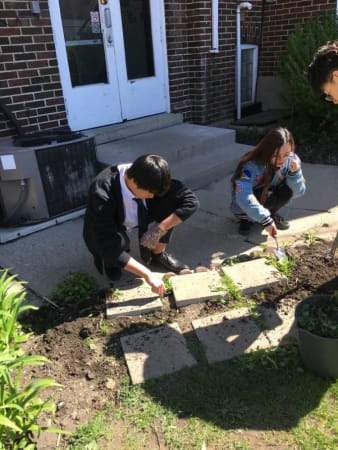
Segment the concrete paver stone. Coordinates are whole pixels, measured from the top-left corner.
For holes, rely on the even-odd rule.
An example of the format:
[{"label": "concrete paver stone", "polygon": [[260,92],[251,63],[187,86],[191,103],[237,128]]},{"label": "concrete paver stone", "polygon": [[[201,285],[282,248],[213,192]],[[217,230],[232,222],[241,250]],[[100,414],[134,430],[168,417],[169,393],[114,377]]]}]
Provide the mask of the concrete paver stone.
[{"label": "concrete paver stone", "polygon": [[112,319],[121,316],[130,316],[144,314],[157,311],[162,309],[162,303],[157,294],[152,293],[150,286],[141,278],[135,278],[126,283],[116,283],[116,289],[112,289],[111,294],[106,296],[106,313],[107,319]]},{"label": "concrete paver stone", "polygon": [[223,273],[229,277],[246,295],[255,292],[282,282],[287,282],[287,278],[283,275],[274,267],[270,264],[268,264],[264,258],[260,258],[249,261],[235,264],[232,266],[222,266]]},{"label": "concrete paver stone", "polygon": [[264,334],[270,343],[271,347],[275,347],[279,345],[285,337],[296,337],[297,334],[295,326],[295,315],[296,301],[291,305],[289,300],[285,305],[286,300],[281,300],[278,305],[277,309],[271,308],[267,308],[263,306],[258,307],[259,312],[261,312],[263,321],[266,328]]},{"label": "concrete paver stone", "polygon": [[222,285],[221,278],[217,271],[211,271],[194,273],[181,276],[175,276],[171,277],[173,292],[177,308],[178,307],[182,307],[190,304],[194,304],[204,302],[208,300],[217,298],[225,292]]},{"label": "concrete paver stone", "polygon": [[147,380],[178,371],[186,367],[190,367],[198,363],[188,350],[185,339],[177,323],[166,325],[149,330],[125,336],[120,339],[126,360],[131,379],[133,384],[141,383]]},{"label": "concrete paver stone", "polygon": [[270,345],[268,340],[249,316],[249,312],[247,308],[241,308],[191,321],[197,336],[205,350],[207,359],[209,363],[213,363],[231,359],[242,354],[250,351],[269,347]]}]

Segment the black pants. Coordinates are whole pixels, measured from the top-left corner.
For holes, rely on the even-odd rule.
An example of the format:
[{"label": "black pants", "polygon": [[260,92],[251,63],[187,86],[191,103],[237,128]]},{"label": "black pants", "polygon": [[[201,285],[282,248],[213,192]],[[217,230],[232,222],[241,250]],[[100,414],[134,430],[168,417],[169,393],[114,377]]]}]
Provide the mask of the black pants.
[{"label": "black pants", "polygon": [[[292,190],[287,186],[285,182],[283,182],[275,188],[273,190],[269,191],[268,196],[266,200],[262,205],[269,210],[272,216],[280,209],[288,203],[292,196]],[[261,188],[253,191],[258,201],[260,201],[263,192],[263,188]]]},{"label": "black pants", "polygon": [[[153,202],[152,209],[147,216],[147,223],[144,223],[144,217],[142,227],[139,228],[139,240],[151,223],[156,222],[158,223],[170,215],[175,209],[175,203],[173,202],[173,198],[161,198],[158,202]],[[115,280],[120,278],[121,274],[121,268],[117,265],[111,263],[107,263],[102,257],[94,254],[94,264],[98,271],[102,274],[105,272],[110,279]],[[121,245],[121,249],[128,252],[130,251],[130,239],[126,229],[123,225],[118,232],[120,237]],[[150,249],[144,247],[140,245],[139,246],[140,255],[145,264],[150,262],[152,253]],[[172,235],[173,229],[169,229],[164,236],[162,236],[159,242],[168,244]]]}]

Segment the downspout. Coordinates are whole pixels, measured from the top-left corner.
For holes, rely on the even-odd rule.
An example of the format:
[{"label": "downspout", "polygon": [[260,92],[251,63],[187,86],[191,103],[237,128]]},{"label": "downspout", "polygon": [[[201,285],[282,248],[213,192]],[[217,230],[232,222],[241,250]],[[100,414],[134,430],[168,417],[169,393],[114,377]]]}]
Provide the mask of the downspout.
[{"label": "downspout", "polygon": [[219,2],[218,0],[212,0],[212,48],[210,49],[210,53],[218,53],[219,51],[219,41],[218,22]]},{"label": "downspout", "polygon": [[252,6],[251,2],[243,2],[238,5],[236,11],[236,101],[237,117],[236,115],[237,120],[241,120],[241,41],[240,18],[240,9],[245,8],[251,10]]}]

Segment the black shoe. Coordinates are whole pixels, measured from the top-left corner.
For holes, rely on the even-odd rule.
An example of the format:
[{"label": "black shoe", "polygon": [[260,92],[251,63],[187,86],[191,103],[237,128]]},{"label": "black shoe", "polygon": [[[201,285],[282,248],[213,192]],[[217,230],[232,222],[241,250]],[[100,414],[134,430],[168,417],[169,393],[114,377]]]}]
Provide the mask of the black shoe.
[{"label": "black shoe", "polygon": [[239,234],[244,235],[248,235],[250,232],[252,226],[252,222],[246,219],[240,219],[239,227],[238,230]]},{"label": "black shoe", "polygon": [[166,252],[161,252],[163,253],[157,254],[152,253],[152,262],[159,264],[168,270],[175,273],[179,273],[181,270],[185,269],[189,269],[189,267],[188,266],[177,259],[172,255]]},{"label": "black shoe", "polygon": [[290,226],[289,222],[284,219],[283,217],[277,214],[275,214],[272,216],[275,223],[277,229],[282,230],[286,230],[290,228]]}]

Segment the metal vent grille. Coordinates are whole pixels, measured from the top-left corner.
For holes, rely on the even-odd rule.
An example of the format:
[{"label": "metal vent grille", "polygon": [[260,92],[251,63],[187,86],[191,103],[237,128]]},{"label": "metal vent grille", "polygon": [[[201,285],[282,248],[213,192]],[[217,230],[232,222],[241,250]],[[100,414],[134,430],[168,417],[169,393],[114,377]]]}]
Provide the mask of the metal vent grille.
[{"label": "metal vent grille", "polygon": [[84,207],[87,202],[89,186],[96,175],[98,171],[98,163],[96,158],[95,141],[93,137],[77,142],[71,142],[51,148],[37,149],[35,152],[46,199],[48,210],[51,217]]}]

